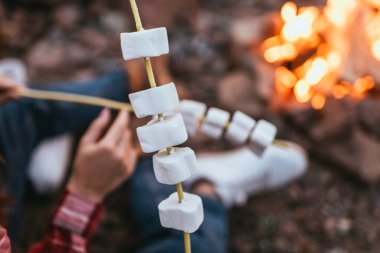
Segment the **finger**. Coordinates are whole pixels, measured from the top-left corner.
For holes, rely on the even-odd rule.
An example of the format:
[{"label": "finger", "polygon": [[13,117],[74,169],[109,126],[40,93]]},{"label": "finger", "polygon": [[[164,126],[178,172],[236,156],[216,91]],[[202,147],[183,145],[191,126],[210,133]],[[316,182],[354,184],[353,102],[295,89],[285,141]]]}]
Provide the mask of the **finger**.
[{"label": "finger", "polygon": [[22,87],[13,87],[10,93],[10,95],[11,99],[15,100],[20,98],[22,97],[22,93],[23,89]]},{"label": "finger", "polygon": [[137,151],[132,145],[128,148],[126,156],[127,170],[126,172],[128,176],[132,175],[134,172],[135,171],[138,157],[138,155]]},{"label": "finger", "polygon": [[127,129],[128,124],[129,120],[129,116],[127,111],[123,110],[122,112],[121,110],[117,118],[105,136],[102,141],[103,144],[110,147],[115,147],[120,140],[123,134]]},{"label": "finger", "polygon": [[125,156],[125,162],[127,166],[127,170],[126,173],[128,174],[132,174],[135,169],[136,163],[137,163],[138,155],[137,149],[136,149],[134,144],[131,140],[129,143],[128,141],[128,147],[126,148],[124,158]]},{"label": "finger", "polygon": [[107,126],[110,120],[110,113],[109,109],[103,109],[99,116],[95,119],[88,129],[84,135],[82,139],[81,144],[86,144],[95,143],[100,137],[100,136],[104,130]]},{"label": "finger", "polygon": [[129,130],[125,130],[122,134],[117,143],[115,147],[116,153],[119,157],[125,157],[126,150],[128,149],[130,141],[130,135],[131,135]]},{"label": "finger", "polygon": [[14,100],[19,98],[21,94],[20,89],[19,87],[11,86],[13,87],[0,88],[0,102],[3,103],[7,102],[11,100]]},{"label": "finger", "polygon": [[0,77],[0,89],[3,88],[9,88],[23,86],[23,85],[9,78],[5,77]]}]

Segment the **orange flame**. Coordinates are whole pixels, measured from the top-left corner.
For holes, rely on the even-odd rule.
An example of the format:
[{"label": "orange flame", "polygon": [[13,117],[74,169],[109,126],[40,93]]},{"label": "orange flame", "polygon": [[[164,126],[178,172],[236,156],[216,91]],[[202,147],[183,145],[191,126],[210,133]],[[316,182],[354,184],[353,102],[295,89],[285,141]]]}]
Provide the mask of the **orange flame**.
[{"label": "orange flame", "polygon": [[289,3],[284,10],[283,8],[283,13],[286,13],[285,18],[288,18],[285,23],[282,29],[281,34],[285,41],[291,42],[295,42],[301,39],[306,39],[313,36],[313,24],[317,18],[319,13],[317,9],[313,7],[309,7],[302,9],[298,15],[292,17],[289,15],[291,7]]},{"label": "orange flame", "polygon": [[[343,34],[349,26],[353,12],[362,0],[328,0],[326,6],[321,10],[314,7],[308,7],[298,8],[296,4],[292,2],[285,3],[281,10],[282,27],[278,34],[263,42],[263,56],[267,62],[279,64],[285,61],[290,62],[290,66],[296,66],[292,69],[284,66],[275,67],[275,83],[277,92],[285,96],[293,94],[297,102],[302,103],[309,102],[314,109],[319,110],[324,107],[328,96],[332,96],[337,99],[341,99],[347,96],[357,99],[363,98],[369,91],[375,87],[375,79],[369,76],[359,78],[353,82],[343,81],[335,84],[338,75],[343,69],[344,50],[335,44],[328,41],[329,38],[322,29],[332,29],[337,32],[340,28]],[[365,28],[369,38],[371,52],[376,59],[380,61],[380,11],[373,10],[370,17],[365,17],[369,25]],[[373,6],[380,7],[380,0],[365,0]],[[289,61],[296,60],[294,64]]]}]

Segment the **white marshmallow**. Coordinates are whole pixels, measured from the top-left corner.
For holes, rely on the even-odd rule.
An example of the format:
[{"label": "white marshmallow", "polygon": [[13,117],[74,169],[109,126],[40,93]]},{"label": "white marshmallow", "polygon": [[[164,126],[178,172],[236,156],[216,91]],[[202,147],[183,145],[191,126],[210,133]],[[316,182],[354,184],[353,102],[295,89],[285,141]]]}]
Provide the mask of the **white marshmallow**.
[{"label": "white marshmallow", "polygon": [[204,116],[207,109],[207,106],[203,103],[191,100],[181,100],[180,103],[179,107],[179,111],[181,114],[184,120],[188,134],[193,137],[196,133],[199,127],[200,121]]},{"label": "white marshmallow", "polygon": [[168,84],[164,85],[129,94],[130,102],[135,113],[137,118],[141,118],[143,117],[150,116],[162,113],[174,111],[179,105],[179,100],[176,88],[173,82]]},{"label": "white marshmallow", "polygon": [[252,151],[258,155],[262,155],[268,146],[272,144],[274,140],[277,133],[277,128],[272,124],[264,120],[259,120],[257,124],[250,137],[250,141],[249,145]]},{"label": "white marshmallow", "polygon": [[162,226],[167,228],[171,228],[189,233],[193,233],[199,228],[202,223],[204,218],[203,207],[202,201],[200,197],[192,194],[184,193],[184,197],[183,201],[179,204],[177,193],[173,193],[168,198],[163,201],[158,205],[160,221]]},{"label": "white marshmallow", "polygon": [[240,145],[245,143],[248,139],[250,134],[256,123],[256,121],[247,115],[239,111],[236,111],[233,116],[232,120],[230,123],[225,135],[228,140],[237,145]]},{"label": "white marshmallow", "polygon": [[137,32],[127,33],[121,33],[120,37],[121,39],[121,46],[124,60],[129,60],[147,57],[156,57],[165,54],[169,54],[169,46],[167,32],[166,28],[160,28],[146,30],[142,30]]},{"label": "white marshmallow", "polygon": [[174,185],[184,181],[190,178],[190,177],[198,172],[198,167],[196,158],[195,154],[193,150],[187,147],[183,148],[174,148],[174,152],[168,155],[166,150],[162,150],[162,151],[153,156],[153,166],[155,175],[158,182],[164,184],[170,185]]},{"label": "white marshmallow", "polygon": [[175,113],[165,117],[165,120],[161,121],[157,119],[150,122],[147,125],[137,128],[137,135],[143,152],[148,153],[154,152],[163,149],[181,144],[185,142],[188,138],[186,130],[182,117],[179,113]]},{"label": "white marshmallow", "polygon": [[202,132],[206,135],[212,138],[217,139],[221,137],[230,117],[230,114],[226,111],[216,108],[210,108],[207,113],[205,120],[201,127]]}]

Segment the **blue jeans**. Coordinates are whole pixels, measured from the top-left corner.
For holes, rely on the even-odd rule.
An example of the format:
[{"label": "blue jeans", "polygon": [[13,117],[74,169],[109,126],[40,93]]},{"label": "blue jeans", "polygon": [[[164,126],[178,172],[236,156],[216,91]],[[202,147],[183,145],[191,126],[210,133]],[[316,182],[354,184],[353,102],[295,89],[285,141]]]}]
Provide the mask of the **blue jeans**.
[{"label": "blue jeans", "polygon": [[[132,206],[135,220],[139,228],[144,247],[135,253],[180,253],[184,252],[183,232],[163,228],[160,224],[157,205],[175,191],[175,187],[160,184],[156,181],[153,170],[152,158],[144,158],[139,161],[135,174],[129,182],[129,191],[131,195]],[[227,211],[220,201],[216,199],[207,197],[202,197],[204,209],[204,221],[199,230],[191,235],[192,249],[192,253],[222,253],[227,252]]]}]

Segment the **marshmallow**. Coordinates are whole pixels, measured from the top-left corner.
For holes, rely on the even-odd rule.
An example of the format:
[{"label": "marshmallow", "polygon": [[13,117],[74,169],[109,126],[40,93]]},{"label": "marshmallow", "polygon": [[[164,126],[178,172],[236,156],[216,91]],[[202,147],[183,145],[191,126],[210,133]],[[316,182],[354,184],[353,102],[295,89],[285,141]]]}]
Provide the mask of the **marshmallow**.
[{"label": "marshmallow", "polygon": [[204,116],[207,109],[207,107],[204,103],[196,102],[198,101],[186,100],[181,100],[180,103],[179,107],[179,111],[181,114],[184,120],[188,134],[193,137],[196,133],[200,123],[200,121]]},{"label": "marshmallow", "polygon": [[130,94],[129,95],[130,102],[135,113],[137,118],[140,118],[154,115],[166,112],[170,112],[175,110],[179,105],[179,100],[176,88],[174,83],[170,83],[157,87],[148,89],[138,92]]},{"label": "marshmallow", "polygon": [[198,172],[198,167],[196,157],[194,151],[191,149],[186,147],[184,148],[174,148],[174,152],[168,155],[166,149],[160,152],[153,156],[153,166],[155,175],[158,182],[164,184],[170,185],[174,185],[184,181],[190,178],[190,177]]},{"label": "marshmallow", "polygon": [[155,28],[157,29],[143,30],[137,32],[127,33],[123,33],[120,35],[121,41],[121,46],[124,60],[129,60],[148,57],[156,57],[165,54],[169,54],[169,48],[167,32],[166,28]]},{"label": "marshmallow", "polygon": [[228,140],[237,145],[240,145],[245,143],[248,139],[250,134],[256,123],[256,121],[247,115],[239,111],[236,111],[233,116],[232,120],[230,123],[225,135]]},{"label": "marshmallow", "polygon": [[250,143],[249,145],[252,151],[258,155],[262,155],[263,153],[269,145],[271,145],[274,140],[277,133],[277,128],[272,124],[264,120],[259,120],[257,124],[250,137]]},{"label": "marshmallow", "polygon": [[166,116],[164,120],[160,121],[159,119],[153,120],[146,125],[141,127],[137,127],[137,135],[143,152],[148,153],[154,152],[159,150],[178,145],[183,143],[187,140],[188,136],[186,130],[182,117],[179,113],[177,113]]},{"label": "marshmallow", "polygon": [[202,126],[201,127],[202,132],[206,135],[212,138],[217,139],[221,137],[230,117],[230,114],[226,111],[216,108],[210,108],[207,113],[205,120]]},{"label": "marshmallow", "polygon": [[162,226],[167,228],[171,228],[189,233],[193,233],[199,228],[203,221],[204,217],[203,206],[201,198],[197,196],[192,194],[184,193],[184,197],[183,201],[179,204],[177,193],[173,193],[166,199],[160,203],[158,207],[160,220]]}]

